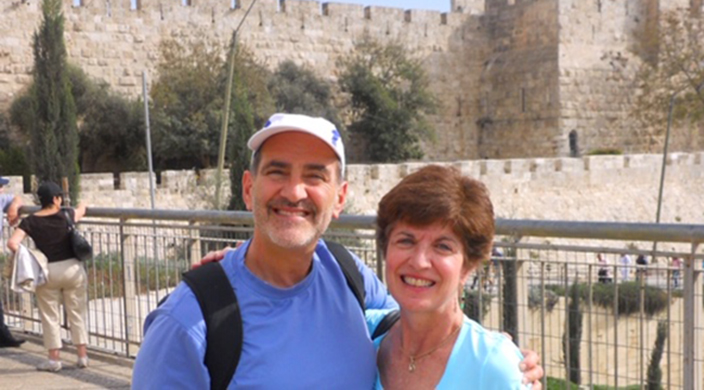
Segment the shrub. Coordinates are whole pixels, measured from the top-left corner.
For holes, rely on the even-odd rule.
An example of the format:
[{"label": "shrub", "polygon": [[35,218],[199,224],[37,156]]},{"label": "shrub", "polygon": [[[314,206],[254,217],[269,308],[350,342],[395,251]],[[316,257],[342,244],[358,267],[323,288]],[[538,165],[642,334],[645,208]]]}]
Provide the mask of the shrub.
[{"label": "shrub", "polygon": [[623,153],[620,149],[614,148],[598,148],[592,150],[587,153],[589,155],[622,155]]},{"label": "shrub", "polygon": [[662,371],[660,367],[660,363],[664,350],[664,344],[668,335],[667,322],[662,320],[658,322],[656,339],[655,342],[647,372],[647,390],[660,390],[662,387],[661,383],[662,381]]},{"label": "shrub", "polygon": [[[639,282],[633,281],[618,284],[618,315],[630,315],[640,312],[640,286]],[[646,315],[653,316],[665,310],[669,304],[666,292],[658,287],[650,286],[644,286],[644,311]],[[593,294],[593,304],[608,309],[612,309],[614,300],[615,288],[615,284],[592,284]],[[560,285],[546,285],[545,288],[553,291],[559,296],[565,296],[564,286]],[[583,300],[587,301],[589,292],[587,284],[581,283],[577,287]]]},{"label": "shrub", "polygon": [[[484,318],[489,311],[491,302],[493,297],[490,294],[482,293],[478,290],[465,291],[464,298],[464,313],[470,318],[481,324]],[[479,301],[481,296],[481,318],[479,313],[480,308]]]},{"label": "shrub", "polygon": [[[532,310],[538,310],[541,306],[541,286],[531,286],[529,292],[528,300],[529,308]],[[558,295],[553,291],[546,287],[543,296],[545,307],[548,313],[552,312],[559,299]]]}]

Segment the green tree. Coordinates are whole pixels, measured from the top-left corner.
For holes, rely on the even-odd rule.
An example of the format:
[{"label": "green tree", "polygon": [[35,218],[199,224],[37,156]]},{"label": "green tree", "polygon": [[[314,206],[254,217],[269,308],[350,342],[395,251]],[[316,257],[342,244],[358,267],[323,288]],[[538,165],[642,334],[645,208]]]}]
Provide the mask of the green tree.
[{"label": "green tree", "polygon": [[[195,42],[164,41],[160,49],[161,60],[157,67],[158,75],[150,93],[153,101],[154,155],[158,168],[211,168],[217,163],[228,68],[223,58],[223,47],[200,36]],[[254,57],[246,47],[237,44],[227,135],[227,141],[232,195],[229,205],[229,209],[244,209],[241,199],[241,175],[248,165],[250,156],[246,143],[255,129],[261,126],[274,109],[273,101],[267,87],[270,74]]]},{"label": "green tree", "polygon": [[66,50],[63,36],[64,28],[64,19],[61,9],[63,3],[59,0],[43,0],[42,5],[42,20],[39,30],[35,32],[33,39],[34,61],[34,82],[30,91],[30,103],[34,112],[34,120],[30,125],[30,140],[34,173],[40,181],[49,180],[61,183],[61,178],[68,178],[71,198],[76,200],[78,196],[78,138],[76,120],[76,111],[67,70]]},{"label": "green tree", "polygon": [[160,60],[157,66],[157,75],[150,92],[153,104],[152,119],[154,160],[157,169],[175,169],[206,168],[213,166],[217,161],[222,101],[220,78],[224,63],[222,59],[222,49],[217,43],[208,41],[190,42],[174,40],[163,41],[160,46]]},{"label": "green tree", "polygon": [[437,106],[437,100],[429,90],[427,76],[419,60],[408,56],[406,48],[397,43],[382,44],[366,36],[355,47],[354,51],[338,61],[338,66],[341,70],[340,85],[343,92],[349,93],[351,101],[351,114],[353,121],[348,127],[348,131],[364,143],[365,159],[374,162],[397,162],[424,157],[419,143],[423,139],[432,139],[434,131],[425,118],[426,114],[434,113]]},{"label": "green tree", "polygon": [[647,372],[647,390],[658,390],[662,389],[662,369],[660,368],[660,364],[664,350],[664,344],[668,335],[668,323],[662,320],[658,322],[656,338]]},{"label": "green tree", "polygon": [[[140,100],[126,97],[111,91],[107,83],[90,77],[79,67],[69,64],[66,71],[71,85],[71,91],[75,104],[79,138],[79,153],[82,171],[86,172],[123,171],[143,169],[146,165],[146,150],[144,144],[144,129],[142,104]],[[33,107],[31,93],[27,92],[13,100],[10,111],[11,122],[20,130],[20,134],[28,136],[35,121],[36,112]],[[33,84],[28,90],[33,90]]]},{"label": "green tree", "polygon": [[651,139],[652,150],[659,149],[656,139],[664,135],[671,97],[676,94],[676,102],[673,113],[674,124],[688,125],[682,128],[687,134],[680,133],[680,140],[686,145],[694,150],[703,143],[701,129],[696,124],[700,123],[704,113],[704,47],[700,44],[704,39],[704,20],[686,10],[671,10],[661,14],[659,23],[650,25],[650,29],[643,35],[647,38],[639,51],[644,59],[635,77],[635,81],[639,91],[634,101],[630,118],[637,120],[634,127],[639,136]]},{"label": "green tree", "polygon": [[563,337],[563,352],[566,364],[569,360],[569,379],[572,383],[581,384],[580,347],[582,335],[582,330],[583,314],[580,307],[581,298],[579,286],[576,282],[570,287],[570,300],[568,310],[568,325],[567,330]]},{"label": "green tree", "polygon": [[287,60],[279,65],[268,84],[278,112],[295,113],[326,118],[341,128],[341,124],[337,107],[333,104],[334,100],[331,84],[319,77],[310,69],[296,65],[293,61]]}]

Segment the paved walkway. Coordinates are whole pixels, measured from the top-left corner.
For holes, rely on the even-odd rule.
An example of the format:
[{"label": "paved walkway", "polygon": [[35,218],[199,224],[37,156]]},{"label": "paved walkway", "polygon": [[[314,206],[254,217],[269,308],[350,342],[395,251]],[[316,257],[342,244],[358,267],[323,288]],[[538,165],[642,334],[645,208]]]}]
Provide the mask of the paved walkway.
[{"label": "paved walkway", "polygon": [[59,390],[96,389],[129,389],[134,360],[131,359],[89,351],[90,366],[85,369],[78,369],[75,365],[76,359],[75,350],[69,346],[65,347],[61,354],[63,369],[57,373],[40,372],[34,367],[46,358],[46,353],[40,338],[29,335],[15,335],[28,340],[20,348],[0,348],[0,388],[4,390],[27,389],[55,389]]}]

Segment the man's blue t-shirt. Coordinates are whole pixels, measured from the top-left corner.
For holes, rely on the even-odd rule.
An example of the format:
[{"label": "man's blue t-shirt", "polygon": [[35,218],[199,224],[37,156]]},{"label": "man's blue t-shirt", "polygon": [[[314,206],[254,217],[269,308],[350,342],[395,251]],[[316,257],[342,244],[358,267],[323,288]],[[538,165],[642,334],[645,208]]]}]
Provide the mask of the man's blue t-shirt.
[{"label": "man's blue t-shirt", "polygon": [[[241,357],[234,377],[228,388],[247,389],[368,389],[372,387],[376,371],[375,353],[366,325],[364,315],[337,262],[321,240],[316,248],[311,271],[303,281],[290,288],[277,288],[263,281],[250,272],[243,262],[249,242],[228,253],[222,264],[238,298],[243,321],[244,338]],[[145,337],[136,360],[133,373],[133,389],[205,389],[210,387],[209,375],[203,362],[205,353],[205,323],[194,293],[182,282],[174,291],[166,302],[147,317],[144,331]],[[363,276],[366,296],[366,305],[370,308],[394,308],[396,304],[373,272],[353,255]]]},{"label": "man's blue t-shirt", "polygon": [[[530,389],[532,386],[522,384],[523,375],[519,368],[519,363],[523,358],[518,348],[504,335],[486,329],[472,320],[465,316],[463,324],[449,358],[443,375],[435,390],[471,389],[486,390],[509,390]],[[389,310],[367,310],[366,316],[370,334],[374,331]],[[372,342],[377,350],[386,334],[382,334]],[[383,389],[378,374],[373,388],[379,390]]]}]

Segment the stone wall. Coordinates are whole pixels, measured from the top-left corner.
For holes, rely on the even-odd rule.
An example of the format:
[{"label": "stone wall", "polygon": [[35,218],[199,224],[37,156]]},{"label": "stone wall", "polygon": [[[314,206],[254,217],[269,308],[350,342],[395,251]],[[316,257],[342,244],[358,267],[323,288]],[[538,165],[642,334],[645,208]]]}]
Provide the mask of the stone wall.
[{"label": "stone wall", "polygon": [[[292,0],[259,0],[241,29],[240,38],[266,66],[273,69],[286,58],[315,69],[318,74],[331,81],[337,80],[335,61],[353,48],[354,43],[365,33],[384,42],[398,41],[422,60],[441,105],[438,113],[429,119],[437,128],[437,139],[424,144],[428,162],[483,158],[513,158],[570,156],[569,132],[578,134],[580,153],[611,146],[633,154],[658,150],[662,140],[662,131],[647,139],[628,124],[628,108],[635,90],[631,79],[640,59],[633,53],[645,25],[654,23],[659,10],[688,6],[688,0],[661,2],[652,0],[598,1],[558,0],[450,0],[451,13]],[[230,0],[194,0],[186,7],[178,0],[140,1],[140,9],[130,10],[130,1],[91,1],[74,8],[71,0],[64,0],[65,34],[70,60],[95,77],[103,79],[118,90],[133,96],[141,93],[141,71],[147,70],[153,79],[160,41],[170,38],[190,41],[203,36],[226,44],[251,1],[238,1],[240,8],[230,9]],[[41,19],[40,1],[5,0],[0,7],[0,109],[4,108],[31,81],[32,58],[31,39]],[[702,132],[673,131],[672,150],[699,151],[704,143]]]},{"label": "stone wall", "polygon": [[[451,163],[465,174],[477,178],[486,184],[491,194],[497,216],[505,218],[587,221],[640,222],[655,222],[662,155],[649,155],[595,156],[576,158],[524,159],[463,161]],[[661,216],[662,223],[704,224],[704,153],[673,153],[668,158]],[[426,163],[405,163],[407,164],[349,165],[347,175],[350,185],[346,213],[374,215],[379,199],[404,176],[421,167]],[[150,208],[148,173],[122,173],[117,181],[109,174],[85,174],[81,176],[82,199],[89,207]],[[193,171],[168,171],[161,174],[161,181],[156,190],[156,207],[162,209],[213,209],[214,171],[201,171],[198,175]],[[21,177],[12,177],[10,192],[22,193]],[[225,179],[224,193],[229,194],[229,180]],[[32,203],[30,194],[26,194],[27,202]]]}]

